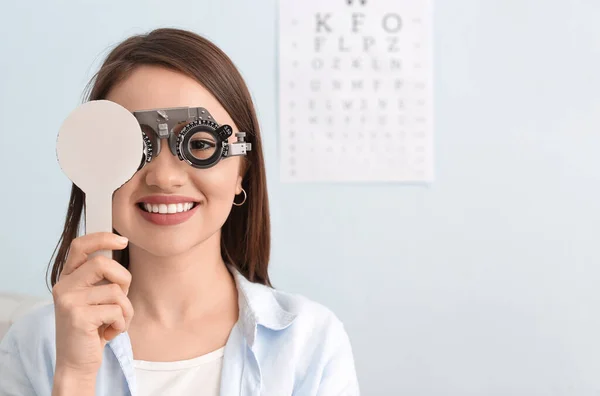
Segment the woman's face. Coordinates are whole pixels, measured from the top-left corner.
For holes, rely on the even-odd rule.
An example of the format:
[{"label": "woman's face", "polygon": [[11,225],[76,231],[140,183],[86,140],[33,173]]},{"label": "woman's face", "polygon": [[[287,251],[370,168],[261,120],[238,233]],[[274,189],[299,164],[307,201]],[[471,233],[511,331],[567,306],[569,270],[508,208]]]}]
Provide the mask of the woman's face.
[{"label": "woman's face", "polygon": [[[135,174],[133,178],[114,193],[113,200],[113,225],[116,231],[130,240],[130,244],[157,256],[171,256],[183,253],[206,240],[219,231],[230,213],[235,195],[241,193],[241,157],[237,156],[223,159],[211,168],[197,169],[180,160],[169,151],[167,140],[162,140],[160,154]],[[219,124],[228,124],[234,129],[230,142],[234,140],[237,129],[230,116],[208,90],[191,78],[177,72],[156,66],[140,66],[126,79],[112,88],[106,98],[121,105],[130,111],[177,107],[205,107]],[[166,196],[177,196],[188,197],[177,201],[184,205],[176,205],[177,210],[185,209],[185,203],[195,203],[190,213],[160,214],[149,215],[140,203],[162,198]]]}]

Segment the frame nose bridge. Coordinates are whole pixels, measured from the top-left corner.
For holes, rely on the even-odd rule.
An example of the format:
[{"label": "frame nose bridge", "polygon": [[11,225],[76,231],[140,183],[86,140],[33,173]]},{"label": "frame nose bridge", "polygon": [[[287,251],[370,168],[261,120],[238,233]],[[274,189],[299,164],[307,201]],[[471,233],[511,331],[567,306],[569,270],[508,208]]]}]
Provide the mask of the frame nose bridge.
[{"label": "frame nose bridge", "polygon": [[179,132],[182,128],[189,120],[184,121],[170,120],[159,120],[153,125],[144,124],[143,129],[147,137],[145,140],[147,145],[150,145],[151,155],[152,159],[158,156],[162,152],[163,145],[167,145],[173,156],[178,156],[177,147],[177,143]]}]

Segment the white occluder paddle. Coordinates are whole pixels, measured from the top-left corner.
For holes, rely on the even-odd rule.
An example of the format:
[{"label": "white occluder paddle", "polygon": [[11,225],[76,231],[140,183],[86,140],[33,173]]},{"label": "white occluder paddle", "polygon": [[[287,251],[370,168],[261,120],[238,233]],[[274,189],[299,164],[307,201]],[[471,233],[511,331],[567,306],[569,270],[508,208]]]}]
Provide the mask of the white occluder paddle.
[{"label": "white occluder paddle", "polygon": [[[114,192],[133,177],[140,165],[143,154],[143,139],[140,125],[132,113],[117,103],[106,100],[88,101],[76,108],[65,120],[60,128],[57,140],[56,152],[61,169],[69,179],[85,193],[85,233],[112,232],[112,197]],[[112,251],[97,251],[93,256],[100,254],[112,259]]]}]

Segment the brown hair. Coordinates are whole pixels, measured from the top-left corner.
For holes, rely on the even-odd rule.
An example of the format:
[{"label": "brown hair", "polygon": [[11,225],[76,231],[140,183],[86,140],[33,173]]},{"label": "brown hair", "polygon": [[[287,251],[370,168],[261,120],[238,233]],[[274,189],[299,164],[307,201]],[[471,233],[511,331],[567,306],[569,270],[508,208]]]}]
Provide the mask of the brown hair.
[{"label": "brown hair", "polygon": [[[139,65],[156,65],[180,72],[193,78],[205,87],[221,104],[241,131],[247,132],[247,141],[253,145],[245,158],[243,186],[247,193],[247,200],[243,206],[234,206],[222,229],[221,242],[221,253],[225,261],[236,268],[250,281],[271,286],[268,274],[268,264],[270,252],[270,221],[265,172],[259,126],[251,96],[241,75],[229,57],[210,41],[192,32],[171,28],[160,28],[147,34],[132,36],[121,43],[112,50],[86,88],[84,101],[104,99],[111,88],[124,79]],[[77,237],[85,204],[85,194],[73,183],[63,230],[48,268],[52,267],[50,280],[52,287],[56,284],[68,256],[72,240]],[[115,255],[115,259],[127,268],[129,263],[128,248]]]}]

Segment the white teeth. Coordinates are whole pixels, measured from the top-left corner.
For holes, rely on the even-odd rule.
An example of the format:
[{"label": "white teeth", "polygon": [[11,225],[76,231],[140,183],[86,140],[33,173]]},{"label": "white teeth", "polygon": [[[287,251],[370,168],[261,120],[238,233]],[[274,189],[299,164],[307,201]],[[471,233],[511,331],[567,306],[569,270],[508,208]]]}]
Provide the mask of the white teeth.
[{"label": "white teeth", "polygon": [[146,211],[151,213],[170,214],[179,213],[184,212],[189,210],[193,207],[194,203],[190,203],[164,204],[156,204],[144,203],[143,205]]}]

